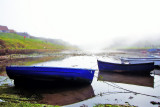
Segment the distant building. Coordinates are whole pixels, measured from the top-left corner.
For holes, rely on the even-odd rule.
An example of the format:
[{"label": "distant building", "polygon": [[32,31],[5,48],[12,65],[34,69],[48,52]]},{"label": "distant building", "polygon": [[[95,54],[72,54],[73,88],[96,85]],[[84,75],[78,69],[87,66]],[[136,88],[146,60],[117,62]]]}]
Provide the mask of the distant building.
[{"label": "distant building", "polygon": [[0,24],[0,32],[8,33],[9,31],[8,27],[6,26],[1,26]]},{"label": "distant building", "polygon": [[15,33],[19,35],[25,37],[30,38],[33,37],[26,32],[16,32],[16,31],[12,29],[8,29],[8,28],[9,27],[0,25],[0,34],[1,32],[4,33]]}]

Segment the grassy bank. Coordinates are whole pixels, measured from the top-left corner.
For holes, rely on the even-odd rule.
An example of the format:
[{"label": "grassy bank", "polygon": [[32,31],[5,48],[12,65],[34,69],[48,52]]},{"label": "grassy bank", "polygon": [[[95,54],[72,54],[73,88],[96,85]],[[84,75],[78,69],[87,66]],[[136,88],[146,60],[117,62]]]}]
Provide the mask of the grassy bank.
[{"label": "grassy bank", "polygon": [[54,106],[52,105],[40,104],[35,103],[35,104],[27,102],[13,102],[15,103],[11,102],[0,102],[0,106],[3,107],[61,107],[56,105]]},{"label": "grassy bank", "polygon": [[[59,106],[55,106],[57,105],[53,106],[54,105],[40,104],[36,102],[40,99],[41,99],[41,96],[37,93],[36,92],[37,89],[33,90],[35,89],[21,89],[9,86],[8,83],[4,83],[10,80],[7,79],[7,78],[4,80],[0,82],[5,82],[1,84],[0,89],[0,98],[1,102],[0,103],[0,107],[61,107]],[[33,93],[31,92],[34,91]]]},{"label": "grassy bank", "polygon": [[59,45],[47,42],[42,40],[37,39],[25,38],[24,40],[24,37],[17,34],[11,33],[0,33],[0,49],[65,49],[66,47],[62,45]]},{"label": "grassy bank", "polygon": [[128,103],[124,105],[118,104],[112,104],[114,105],[110,104],[99,104],[93,107],[136,107],[138,106],[131,105]]}]

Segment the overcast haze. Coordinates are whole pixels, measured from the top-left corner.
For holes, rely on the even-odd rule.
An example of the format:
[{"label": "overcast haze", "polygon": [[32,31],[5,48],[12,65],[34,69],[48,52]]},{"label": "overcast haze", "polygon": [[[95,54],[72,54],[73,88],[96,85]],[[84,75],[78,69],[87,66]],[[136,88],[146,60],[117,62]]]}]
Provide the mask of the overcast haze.
[{"label": "overcast haze", "polygon": [[0,25],[4,25],[11,29],[13,29],[19,32],[27,32],[32,35],[35,36],[50,38],[57,39],[62,39],[69,42],[73,44],[87,46],[104,46],[102,47],[108,46],[113,43],[115,39],[122,38],[128,38],[131,42],[135,40],[145,38],[156,37],[160,35],[160,0],[0,0]]}]

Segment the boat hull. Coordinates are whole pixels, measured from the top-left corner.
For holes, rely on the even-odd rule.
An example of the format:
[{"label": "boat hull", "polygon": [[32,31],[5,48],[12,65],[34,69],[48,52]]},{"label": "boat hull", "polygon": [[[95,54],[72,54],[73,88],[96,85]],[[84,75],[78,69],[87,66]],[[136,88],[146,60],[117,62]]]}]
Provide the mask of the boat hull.
[{"label": "boat hull", "polygon": [[153,61],[145,60],[147,61],[143,60],[128,60],[129,63],[132,64],[145,63],[154,62],[155,69],[156,67],[160,67],[160,61]]},{"label": "boat hull", "polygon": [[7,74],[11,80],[12,79],[13,79],[17,81],[24,80],[28,80],[45,81],[57,81],[55,82],[62,81],[74,81],[78,82],[91,83],[93,79],[95,70],[91,69],[87,69],[73,68],[69,68],[53,67],[46,67],[30,66],[9,66],[5,68],[7,69],[6,70]]},{"label": "boat hull", "polygon": [[154,62],[155,68],[160,66],[160,59],[156,59],[146,58],[122,58],[121,61],[122,63],[129,62],[131,64],[145,63]]},{"label": "boat hull", "polygon": [[129,58],[123,57],[119,58],[121,59],[124,60],[122,59],[127,60],[140,60],[138,59],[143,60],[160,60],[160,57],[138,57],[134,58],[133,56],[133,58],[127,57]]},{"label": "boat hull", "polygon": [[148,63],[134,64],[124,64],[112,63],[100,61],[98,59],[97,63],[98,61],[98,65],[99,71],[115,72],[122,73],[130,73],[137,74],[146,75],[150,74],[150,70],[151,72],[154,68],[154,63],[152,62]]}]

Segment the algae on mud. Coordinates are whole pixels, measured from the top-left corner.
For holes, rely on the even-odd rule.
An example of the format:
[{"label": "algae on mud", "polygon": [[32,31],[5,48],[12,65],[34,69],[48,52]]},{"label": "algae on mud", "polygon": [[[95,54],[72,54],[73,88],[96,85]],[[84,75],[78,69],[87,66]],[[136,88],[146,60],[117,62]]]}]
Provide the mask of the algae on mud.
[{"label": "algae on mud", "polygon": [[98,104],[93,107],[136,107],[138,106],[131,105],[128,103],[124,104],[126,105],[116,104]]},{"label": "algae on mud", "polygon": [[0,106],[3,107],[61,107],[57,105],[53,106],[53,105],[39,104],[35,103],[35,104],[27,102],[21,102],[17,103],[13,102],[15,103],[9,102],[0,102]]},{"label": "algae on mud", "polygon": [[[23,107],[21,106],[26,107],[30,106],[39,107],[45,107],[43,106],[50,107],[58,107],[60,106],[56,106],[44,104],[38,104],[36,101],[42,97],[39,94],[35,93],[34,94],[35,90],[33,93],[30,92],[32,91],[25,90],[24,88],[24,90],[16,88],[13,86],[9,86],[9,84],[1,84],[0,89],[0,100],[1,98],[0,106],[3,107]],[[2,80],[1,82],[3,82]]]},{"label": "algae on mud", "polygon": [[[25,106],[44,107],[44,106],[49,107],[58,107],[60,106],[56,106],[44,104],[38,104],[37,101],[38,100],[42,98],[42,96],[35,92],[38,90],[32,91],[34,90],[29,91],[31,90],[18,89],[13,86],[13,81],[11,80],[7,77],[5,77],[6,75],[5,70],[5,66],[10,65],[14,65],[12,64],[19,65],[30,65],[42,62],[53,60],[59,60],[64,58],[64,56],[48,56],[44,57],[39,57],[21,58],[9,60],[4,60],[4,61],[0,63],[1,65],[1,70],[0,75],[3,75],[1,76],[0,77],[0,98],[2,101],[1,103],[0,101],[0,106],[3,107],[10,107],[14,106],[18,107]],[[25,91],[22,91],[23,90]]]}]

